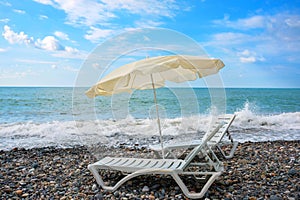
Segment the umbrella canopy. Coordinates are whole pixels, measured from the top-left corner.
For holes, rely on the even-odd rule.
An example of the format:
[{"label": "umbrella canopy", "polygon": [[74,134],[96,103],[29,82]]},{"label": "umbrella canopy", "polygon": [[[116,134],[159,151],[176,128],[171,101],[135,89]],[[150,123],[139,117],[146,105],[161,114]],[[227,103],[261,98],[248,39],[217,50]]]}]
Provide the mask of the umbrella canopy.
[{"label": "umbrella canopy", "polygon": [[87,96],[92,98],[99,95],[106,96],[124,92],[131,92],[137,89],[141,90],[146,89],[153,89],[153,83],[155,88],[163,87],[166,81],[176,82],[177,83],[195,80],[202,77],[217,73],[220,69],[224,67],[224,63],[219,59],[212,59],[193,56],[185,56],[175,55],[173,56],[163,56],[148,58],[125,65],[116,69],[102,79],[95,85],[89,89],[86,93]]},{"label": "umbrella canopy", "polygon": [[[163,56],[148,58],[128,64],[118,68],[103,78],[95,85],[89,89],[86,93],[88,97],[92,98],[99,95],[106,96],[124,92],[131,92],[137,89],[141,90],[148,89],[153,89],[154,95],[154,100],[156,107],[157,120],[160,138],[161,147],[163,148],[162,134],[157,102],[156,99],[156,93],[155,88],[159,88],[164,86],[166,81],[169,81],[177,83],[195,80],[202,77],[217,73],[220,69],[224,67],[224,63],[219,59],[212,59],[193,56],[173,55],[171,56]],[[164,159],[164,153],[162,150],[162,156]]]}]

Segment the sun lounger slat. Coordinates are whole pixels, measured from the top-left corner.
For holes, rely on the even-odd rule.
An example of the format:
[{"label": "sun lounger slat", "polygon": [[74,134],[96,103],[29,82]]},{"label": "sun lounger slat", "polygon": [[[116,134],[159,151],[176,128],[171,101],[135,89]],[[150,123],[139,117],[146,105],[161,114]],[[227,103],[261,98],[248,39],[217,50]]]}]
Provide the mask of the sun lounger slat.
[{"label": "sun lounger slat", "polygon": [[155,160],[153,160],[153,163],[152,162],[150,163],[153,164],[154,165],[150,165],[148,166],[152,168],[153,168],[157,165],[159,161]]},{"label": "sun lounger slat", "polygon": [[141,165],[143,163],[142,159],[141,161],[139,160],[134,160],[136,161],[132,163],[128,166],[135,167],[137,167]]},{"label": "sun lounger slat", "polygon": [[122,159],[118,165],[121,166],[126,166],[130,160],[131,159]]},{"label": "sun lounger slat", "polygon": [[136,162],[138,161],[134,159],[129,159],[128,162],[124,163],[123,166],[130,166],[134,165],[135,161]]},{"label": "sun lounger slat", "polygon": [[109,163],[107,164],[111,165],[115,165],[121,161],[123,160],[120,158],[118,159],[111,159],[113,160]]},{"label": "sun lounger slat", "polygon": [[174,170],[179,168],[183,162],[181,161],[173,161],[169,167],[167,168],[171,169],[175,169]]},{"label": "sun lounger slat", "polygon": [[161,168],[165,169],[169,169],[172,165],[174,162],[175,161],[169,161],[165,162]]},{"label": "sun lounger slat", "polygon": [[182,168],[180,167],[186,163],[180,162],[178,163],[177,164],[177,165],[175,169],[177,169]]},{"label": "sun lounger slat", "polygon": [[142,160],[142,163],[138,166],[136,167],[143,168],[147,166],[148,166],[151,161],[152,160]]},{"label": "sun lounger slat", "polygon": [[101,163],[105,165],[109,164],[115,160],[115,159],[109,157],[105,157],[105,158],[101,160]]}]

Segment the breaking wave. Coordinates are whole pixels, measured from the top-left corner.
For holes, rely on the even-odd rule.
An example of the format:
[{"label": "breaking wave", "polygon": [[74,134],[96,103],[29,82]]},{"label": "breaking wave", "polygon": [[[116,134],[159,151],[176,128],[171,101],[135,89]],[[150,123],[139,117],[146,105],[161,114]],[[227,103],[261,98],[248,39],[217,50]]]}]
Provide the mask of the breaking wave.
[{"label": "breaking wave", "polygon": [[[44,123],[37,123],[32,121],[20,123],[8,123],[0,124],[0,149],[8,150],[17,147],[21,147],[28,148],[50,146],[67,147],[75,145],[87,145],[95,143],[101,143],[111,145],[135,139],[136,142],[143,140],[145,144],[158,135],[156,120],[148,119],[136,119],[132,117],[127,117],[126,119],[118,120],[73,121],[55,121]],[[266,115],[256,114],[251,108],[251,104],[247,102],[242,109],[235,112],[236,117],[230,129],[232,134],[235,139],[241,142],[250,141],[289,140],[300,140],[300,112],[272,114]],[[206,131],[212,119],[211,115],[200,115],[181,118],[167,119],[161,119],[163,134],[166,139],[181,140],[187,136],[191,138],[198,137]]]}]

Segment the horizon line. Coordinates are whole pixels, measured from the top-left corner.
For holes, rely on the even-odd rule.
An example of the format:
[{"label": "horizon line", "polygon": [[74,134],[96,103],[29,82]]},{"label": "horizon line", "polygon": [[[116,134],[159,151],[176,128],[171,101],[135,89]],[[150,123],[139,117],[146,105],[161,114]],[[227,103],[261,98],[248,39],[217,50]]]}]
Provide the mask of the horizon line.
[{"label": "horizon line", "polygon": [[[62,85],[63,86],[57,85],[0,85],[0,88],[38,88],[88,88],[92,86],[80,86]],[[223,87],[211,87],[209,88],[214,88],[237,89],[300,89],[300,87],[256,87],[242,86],[238,87],[232,86],[225,86]],[[198,86],[200,87],[161,87],[164,88],[195,88],[204,89],[209,87],[204,87]]]}]

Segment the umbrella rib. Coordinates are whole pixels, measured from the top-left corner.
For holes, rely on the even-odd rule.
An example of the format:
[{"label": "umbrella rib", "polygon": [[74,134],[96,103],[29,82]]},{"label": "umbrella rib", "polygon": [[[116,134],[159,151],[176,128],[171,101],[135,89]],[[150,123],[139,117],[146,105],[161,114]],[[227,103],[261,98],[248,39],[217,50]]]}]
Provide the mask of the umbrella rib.
[{"label": "umbrella rib", "polygon": [[158,106],[156,96],[156,91],[153,79],[153,75],[151,73],[150,77],[151,75],[151,80],[153,89],[154,99],[156,109],[157,121],[159,130],[160,140],[162,151],[162,156],[164,160],[164,155],[163,142],[162,135],[161,126],[159,114],[158,110]]}]

